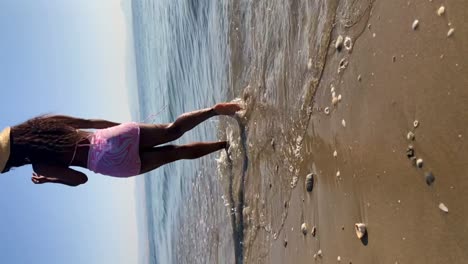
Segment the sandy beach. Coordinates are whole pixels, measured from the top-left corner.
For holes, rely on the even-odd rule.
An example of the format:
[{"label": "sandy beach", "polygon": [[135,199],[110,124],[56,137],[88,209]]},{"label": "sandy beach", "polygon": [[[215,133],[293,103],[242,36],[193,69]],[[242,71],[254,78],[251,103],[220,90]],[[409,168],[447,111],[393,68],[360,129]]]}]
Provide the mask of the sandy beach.
[{"label": "sandy beach", "polygon": [[[233,200],[243,205],[237,212],[237,222],[242,221],[242,262],[250,263],[468,263],[468,191],[468,67],[468,21],[466,17],[467,4],[462,1],[413,0],[409,1],[278,1],[237,1],[231,5],[231,97],[241,97],[246,104],[246,112],[241,121],[245,134],[245,153],[248,158],[248,167],[242,172],[240,155],[233,154],[235,194]],[[364,223],[367,227],[366,240],[357,239],[354,223]],[[305,185],[306,176],[312,173],[314,179],[313,190],[307,193]],[[350,37],[352,48],[347,41],[337,49],[336,39]],[[408,158],[407,149],[411,144],[415,158]],[[304,222],[309,227],[305,236],[300,229]],[[416,159],[422,159],[422,168],[415,166]],[[447,213],[439,208],[441,202],[449,209]],[[436,181],[425,179],[430,172]],[[436,13],[442,5],[445,9],[442,14]],[[408,132],[414,133],[414,139],[408,139]],[[314,226],[316,231],[315,236],[311,234]]]}]

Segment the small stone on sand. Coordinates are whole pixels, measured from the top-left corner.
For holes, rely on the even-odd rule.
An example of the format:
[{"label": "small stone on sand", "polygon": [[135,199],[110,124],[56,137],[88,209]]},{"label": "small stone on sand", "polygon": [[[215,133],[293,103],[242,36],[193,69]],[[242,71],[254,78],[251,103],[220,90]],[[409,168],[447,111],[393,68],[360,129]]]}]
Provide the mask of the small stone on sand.
[{"label": "small stone on sand", "polygon": [[356,223],[355,226],[355,231],[358,238],[361,239],[364,237],[367,231],[366,225],[363,223]]},{"label": "small stone on sand", "polygon": [[283,244],[285,248],[286,246],[287,248],[288,243],[287,239],[286,241],[285,239]]},{"label": "small stone on sand", "polygon": [[362,79],[361,75],[358,75],[357,80],[360,82]]},{"label": "small stone on sand", "polygon": [[392,59],[393,62],[396,62],[396,56],[393,56]]},{"label": "small stone on sand", "polygon": [[306,223],[303,223],[301,226],[301,230],[304,235],[306,235],[308,230],[308,227]]},{"label": "small stone on sand", "polygon": [[346,127],[346,122],[343,118],[342,122],[342,126],[345,127]]},{"label": "small stone on sand", "polygon": [[343,46],[344,39],[343,36],[339,35],[336,40],[335,45],[336,50],[341,51]]},{"label": "small stone on sand", "polygon": [[336,159],[337,155],[337,151],[335,150],[333,154],[333,158],[334,156]]},{"label": "small stone on sand", "polygon": [[341,261],[341,257],[339,255],[337,258],[338,263],[339,262]]},{"label": "small stone on sand", "polygon": [[445,12],[445,7],[443,6],[441,6],[437,11],[438,16],[442,16]]},{"label": "small stone on sand", "polygon": [[316,234],[316,226],[313,226],[312,231],[311,229],[311,234],[314,238]]},{"label": "small stone on sand", "polygon": [[305,183],[307,192],[311,192],[313,188],[314,179],[314,175],[315,174],[311,173],[306,176],[306,180]]},{"label": "small stone on sand", "polygon": [[322,257],[322,251],[320,248],[317,253],[317,256]]},{"label": "small stone on sand", "polygon": [[446,213],[448,213],[448,211],[449,211],[447,206],[445,204],[441,203],[439,205],[439,209]]},{"label": "small stone on sand", "polygon": [[340,177],[340,171],[337,171],[336,173],[336,177]]},{"label": "small stone on sand", "polygon": [[412,29],[415,30],[418,28],[419,24],[419,20],[416,19],[416,21],[415,19],[412,25]]},{"label": "small stone on sand", "polygon": [[432,172],[426,172],[425,174],[425,178],[427,185],[432,185],[434,183],[435,179],[435,178]]},{"label": "small stone on sand", "polygon": [[342,95],[340,93],[337,98],[340,103],[342,99]]},{"label": "small stone on sand", "polygon": [[451,37],[453,34],[455,30],[454,28],[450,28],[448,32],[447,33],[447,37]]},{"label": "small stone on sand", "polygon": [[411,131],[409,131],[407,135],[407,139],[411,141],[413,141],[415,138],[415,134]]},{"label": "small stone on sand", "polygon": [[422,168],[423,166],[423,159],[420,158],[416,160],[416,165],[418,168]]}]

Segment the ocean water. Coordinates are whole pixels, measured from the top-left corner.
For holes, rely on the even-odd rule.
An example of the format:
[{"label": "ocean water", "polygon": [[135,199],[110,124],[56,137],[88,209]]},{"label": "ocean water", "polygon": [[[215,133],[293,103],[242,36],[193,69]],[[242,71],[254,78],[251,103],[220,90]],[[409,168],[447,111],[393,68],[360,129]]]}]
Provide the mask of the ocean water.
[{"label": "ocean water", "polygon": [[[298,176],[298,165],[303,161],[301,155],[303,140],[313,111],[321,111],[312,107],[315,91],[322,77],[335,20],[346,21],[348,26],[357,23],[362,17],[359,12],[346,13],[342,10],[366,10],[369,1],[312,1],[250,0],[228,1],[193,0],[133,0],[132,5],[138,87],[139,109],[135,109],[134,117],[142,121],[161,123],[170,122],[184,112],[211,106],[218,102],[228,101],[238,97],[246,110],[237,118],[212,118],[186,134],[175,143],[228,139],[232,145],[227,156],[224,150],[194,161],[179,161],[165,166],[136,180],[144,188],[146,220],[144,232],[147,236],[146,254],[140,263],[241,263],[252,256],[264,256],[272,240],[279,239],[286,216],[275,211],[274,205],[283,204],[290,194],[289,185],[293,176]],[[266,200],[270,191],[276,194]],[[252,246],[258,239],[261,246]]]},{"label": "ocean water", "polygon": [[[133,22],[138,85],[138,97],[139,109],[134,109],[134,115],[141,121],[159,123],[173,122],[177,116],[185,112],[212,106],[216,103],[228,100],[228,71],[229,65],[227,1],[179,0],[134,0],[132,4]],[[192,161],[179,161],[162,167],[146,175],[137,181],[145,190],[145,212],[147,219],[147,229],[148,243],[145,255],[140,263],[230,263],[233,259],[232,230],[230,225],[229,210],[223,198],[223,191],[218,179],[216,159],[222,154],[216,153],[200,159]],[[214,141],[219,139],[219,118],[212,118],[186,134],[173,144],[181,144],[198,141]]]}]

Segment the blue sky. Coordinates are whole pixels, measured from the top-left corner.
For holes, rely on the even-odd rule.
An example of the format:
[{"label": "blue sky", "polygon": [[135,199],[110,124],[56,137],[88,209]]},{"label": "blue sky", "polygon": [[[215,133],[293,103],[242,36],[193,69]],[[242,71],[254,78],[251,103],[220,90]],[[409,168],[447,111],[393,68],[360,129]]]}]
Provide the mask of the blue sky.
[{"label": "blue sky", "polygon": [[[58,113],[90,118],[102,118],[122,122],[131,120],[127,97],[128,91],[134,89],[134,67],[128,63],[133,55],[129,19],[122,10],[120,0],[1,0],[0,5],[0,72],[1,110],[0,127],[14,125],[34,116],[45,113]],[[0,175],[0,263],[136,263],[138,258],[138,241],[135,210],[135,179],[117,179],[86,172],[90,179],[87,184],[76,188],[59,185],[35,185],[30,182],[32,167],[25,167]]]}]

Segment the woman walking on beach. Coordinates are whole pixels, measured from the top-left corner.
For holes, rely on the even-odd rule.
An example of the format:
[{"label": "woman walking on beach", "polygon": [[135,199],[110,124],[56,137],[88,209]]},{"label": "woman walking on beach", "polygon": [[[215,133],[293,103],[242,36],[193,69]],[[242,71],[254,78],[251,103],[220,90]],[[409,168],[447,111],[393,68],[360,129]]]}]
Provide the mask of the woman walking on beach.
[{"label": "woman walking on beach", "polygon": [[[84,173],[68,168],[72,166],[78,166],[105,175],[119,177],[130,177],[148,172],[168,163],[182,159],[195,159],[216,151],[228,148],[228,143],[224,141],[218,142],[201,142],[185,145],[173,145],[157,146],[177,139],[185,133],[207,119],[217,115],[233,115],[242,108],[237,103],[220,103],[211,108],[186,113],[178,117],[175,122],[168,124],[118,123],[104,120],[84,119],[59,115],[49,115],[36,117],[16,126],[6,128],[0,134],[0,172],[4,173],[15,167],[31,164],[33,168],[32,182],[36,184],[49,183],[57,183],[74,186],[86,183],[88,178]],[[98,129],[92,133],[81,129]]]}]

